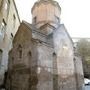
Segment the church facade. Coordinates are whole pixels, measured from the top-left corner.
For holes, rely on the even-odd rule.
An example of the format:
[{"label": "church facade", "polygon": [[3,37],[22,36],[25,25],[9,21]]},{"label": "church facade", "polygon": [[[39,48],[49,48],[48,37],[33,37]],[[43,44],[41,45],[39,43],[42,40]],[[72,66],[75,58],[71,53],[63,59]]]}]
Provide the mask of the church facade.
[{"label": "church facade", "polygon": [[60,24],[60,19],[61,9],[59,5],[56,1],[52,0],[38,0],[34,5],[32,9],[32,24],[30,24],[24,21],[21,23],[13,41],[13,47],[9,54],[8,69],[7,83],[6,86],[7,90],[82,90],[83,84],[83,73],[82,64],[80,60],[74,55],[73,43],[64,25],[65,24]]}]

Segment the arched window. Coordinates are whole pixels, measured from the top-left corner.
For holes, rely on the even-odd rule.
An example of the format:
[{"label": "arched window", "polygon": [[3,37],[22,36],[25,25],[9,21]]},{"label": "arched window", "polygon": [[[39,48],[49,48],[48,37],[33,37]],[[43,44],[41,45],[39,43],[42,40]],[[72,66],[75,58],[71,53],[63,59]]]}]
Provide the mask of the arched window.
[{"label": "arched window", "polygon": [[53,56],[56,56],[56,54],[57,53],[53,52]]},{"label": "arched window", "polygon": [[31,54],[30,50],[28,53],[28,59],[30,60],[32,55]]},{"label": "arched window", "polygon": [[0,66],[1,64],[2,60],[2,56],[3,52],[0,48]]},{"label": "arched window", "polygon": [[3,19],[0,26],[0,35],[3,39],[5,35],[6,26],[6,23],[4,19]]},{"label": "arched window", "polygon": [[16,22],[16,17],[14,13],[13,15],[13,28],[15,28]]},{"label": "arched window", "polygon": [[31,59],[32,55],[30,51],[29,50],[27,57],[28,55],[28,60],[31,68],[32,60]]},{"label": "arched window", "polygon": [[19,54],[19,58],[22,58],[22,46],[20,44],[18,47]]}]

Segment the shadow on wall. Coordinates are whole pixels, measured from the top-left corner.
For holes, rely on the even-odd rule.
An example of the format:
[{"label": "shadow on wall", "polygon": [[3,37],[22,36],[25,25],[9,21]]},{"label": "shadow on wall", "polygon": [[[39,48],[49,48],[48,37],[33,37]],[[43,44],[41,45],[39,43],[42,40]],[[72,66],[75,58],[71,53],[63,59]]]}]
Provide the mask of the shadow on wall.
[{"label": "shadow on wall", "polygon": [[4,90],[5,88],[7,76],[7,72],[4,73],[4,78],[3,83],[4,84],[0,85],[0,90]]}]

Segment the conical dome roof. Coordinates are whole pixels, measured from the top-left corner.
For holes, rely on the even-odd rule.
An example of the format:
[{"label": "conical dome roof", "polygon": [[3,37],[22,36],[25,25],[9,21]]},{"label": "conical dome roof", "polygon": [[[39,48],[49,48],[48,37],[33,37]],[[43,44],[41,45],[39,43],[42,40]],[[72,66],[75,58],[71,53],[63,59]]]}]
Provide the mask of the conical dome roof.
[{"label": "conical dome roof", "polygon": [[54,5],[55,6],[57,6],[61,11],[61,8],[58,2],[57,2],[53,0],[38,0],[34,5],[32,8],[32,9],[31,13],[35,7],[36,6],[38,6],[43,3],[50,3]]},{"label": "conical dome roof", "polygon": [[60,22],[61,9],[58,3],[59,2],[57,2],[53,0],[38,0],[34,5],[32,8],[32,24],[36,26],[38,28],[39,28],[47,24],[48,25],[50,25],[54,27],[57,27]]}]

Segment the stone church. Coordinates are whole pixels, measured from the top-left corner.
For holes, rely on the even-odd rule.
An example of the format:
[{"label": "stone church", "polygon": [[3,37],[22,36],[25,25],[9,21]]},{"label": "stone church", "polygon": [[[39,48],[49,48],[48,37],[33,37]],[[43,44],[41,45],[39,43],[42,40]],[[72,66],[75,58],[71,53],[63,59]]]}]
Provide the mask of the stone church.
[{"label": "stone church", "polygon": [[60,23],[60,19],[61,9],[59,5],[56,1],[52,0],[38,0],[34,5],[32,8],[32,24],[29,23],[24,21],[21,23],[13,41],[13,47],[9,54],[8,73],[7,78],[7,82],[6,86],[7,90],[82,90],[83,84],[83,73],[82,64],[78,57],[75,57],[74,53],[73,44],[72,40],[67,31],[64,25]]}]

